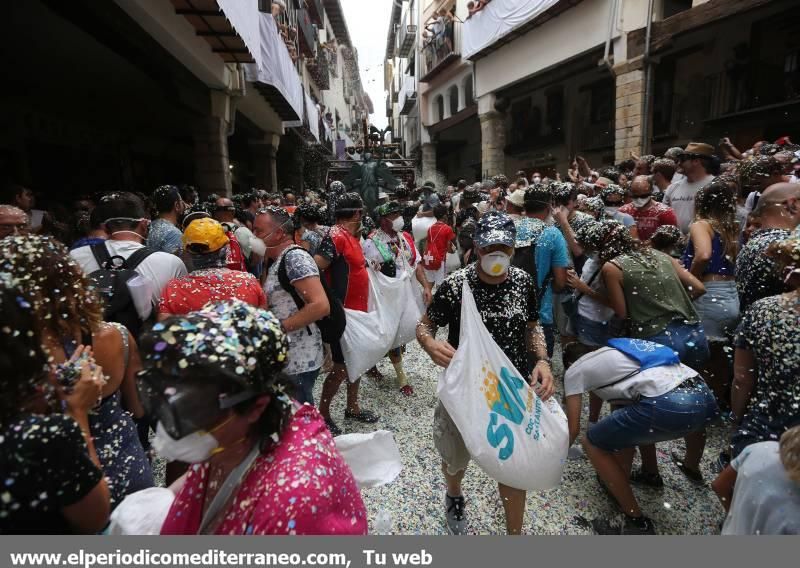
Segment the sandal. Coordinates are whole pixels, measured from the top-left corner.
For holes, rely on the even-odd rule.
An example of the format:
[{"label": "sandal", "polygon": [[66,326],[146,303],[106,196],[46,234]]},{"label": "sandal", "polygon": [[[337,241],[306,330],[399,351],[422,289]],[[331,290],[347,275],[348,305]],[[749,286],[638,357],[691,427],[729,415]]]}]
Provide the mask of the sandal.
[{"label": "sandal", "polygon": [[360,410],[359,412],[355,413],[349,411],[345,411],[345,418],[353,420],[364,423],[375,423],[379,420],[379,416],[370,411],[366,410]]},{"label": "sandal", "polygon": [[674,450],[671,453],[672,460],[678,468],[689,480],[695,484],[700,485],[704,484],[704,479],[702,473],[686,466],[682,457]]},{"label": "sandal", "polygon": [[342,434],[341,428],[337,426],[333,420],[328,418],[323,419],[331,434],[333,438]]},{"label": "sandal", "polygon": [[630,479],[631,482],[640,484],[656,488],[663,488],[664,484],[662,477],[657,473],[653,473],[645,472],[643,469],[639,468],[631,472]]},{"label": "sandal", "polygon": [[373,379],[377,381],[382,381],[384,378],[383,374],[378,370],[377,366],[376,366],[366,372],[366,376]]}]

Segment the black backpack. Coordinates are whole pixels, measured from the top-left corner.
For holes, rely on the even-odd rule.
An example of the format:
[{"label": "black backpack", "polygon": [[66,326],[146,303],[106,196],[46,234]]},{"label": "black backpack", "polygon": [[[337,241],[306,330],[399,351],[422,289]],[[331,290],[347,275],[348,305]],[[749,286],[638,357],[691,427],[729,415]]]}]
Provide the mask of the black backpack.
[{"label": "black backpack", "polygon": [[89,275],[89,279],[103,301],[105,306],[104,317],[105,321],[119,323],[125,326],[133,336],[137,337],[142,328],[143,322],[138,313],[128,287],[128,281],[139,274],[134,270],[148,257],[156,251],[146,248],[139,249],[126,259],[118,255],[111,256],[105,243],[91,244],[91,250],[100,268]]},{"label": "black backpack", "polygon": [[540,305],[545,292],[553,278],[552,270],[547,274],[541,286],[538,285],[536,257],[535,250],[539,240],[544,232],[544,227],[535,237],[528,246],[520,247],[516,248],[510,264],[525,271],[532,277],[536,293],[537,301]]},{"label": "black backpack", "polygon": [[[346,315],[341,301],[333,295],[325,280],[321,276],[320,280],[330,306],[330,314],[315,322],[320,330],[323,342],[330,344],[337,344],[343,335],[346,325]],[[278,267],[278,278],[281,288],[291,295],[298,309],[302,309],[306,304],[289,280],[286,268],[286,259],[289,251],[300,250],[307,254],[311,254],[305,249],[298,246],[289,249],[283,256]],[[311,335],[311,330],[307,328],[308,334]]]}]

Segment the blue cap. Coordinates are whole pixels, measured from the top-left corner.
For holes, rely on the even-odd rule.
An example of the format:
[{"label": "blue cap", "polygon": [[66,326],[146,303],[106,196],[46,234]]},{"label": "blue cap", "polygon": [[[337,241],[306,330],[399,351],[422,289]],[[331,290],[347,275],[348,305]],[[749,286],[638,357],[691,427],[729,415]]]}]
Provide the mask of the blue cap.
[{"label": "blue cap", "polygon": [[496,211],[490,211],[483,215],[479,220],[473,238],[475,245],[479,248],[485,248],[490,246],[499,244],[511,247],[514,247],[516,239],[516,228],[514,222],[507,214]]}]

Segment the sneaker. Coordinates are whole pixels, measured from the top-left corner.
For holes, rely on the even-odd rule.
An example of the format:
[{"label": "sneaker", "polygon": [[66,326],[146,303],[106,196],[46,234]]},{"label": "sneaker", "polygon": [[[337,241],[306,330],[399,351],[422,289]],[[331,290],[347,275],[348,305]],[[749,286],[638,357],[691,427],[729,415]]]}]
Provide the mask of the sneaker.
[{"label": "sneaker", "polygon": [[410,397],[414,395],[414,390],[412,386],[407,384],[400,389],[401,394],[407,397]]},{"label": "sneaker", "polygon": [[592,520],[591,525],[597,535],[653,535],[657,534],[652,520],[643,516],[639,519],[635,520],[624,514],[622,519],[618,518],[611,520],[600,518]]},{"label": "sneaker", "polygon": [[342,434],[342,431],[335,422],[331,419],[325,418],[325,423],[331,434],[333,438]]},{"label": "sneaker", "polygon": [[630,479],[631,482],[655,488],[663,488],[664,484],[663,480],[659,473],[649,473],[644,471],[640,468],[639,468],[631,472]]},{"label": "sneaker", "polygon": [[453,535],[462,535],[466,534],[466,520],[464,512],[465,502],[464,496],[452,497],[447,494],[445,499],[446,511],[446,517],[448,532]]}]

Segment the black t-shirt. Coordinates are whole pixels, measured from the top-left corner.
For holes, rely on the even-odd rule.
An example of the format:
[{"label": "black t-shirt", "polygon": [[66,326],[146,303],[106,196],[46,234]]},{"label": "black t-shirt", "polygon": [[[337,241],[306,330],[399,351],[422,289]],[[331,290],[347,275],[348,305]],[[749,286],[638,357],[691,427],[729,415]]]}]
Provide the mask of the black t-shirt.
[{"label": "black t-shirt", "polygon": [[736,283],[740,301],[740,310],[743,315],[755,301],[760,299],[780,294],[785,291],[782,274],[775,260],[765,254],[770,244],[788,239],[791,235],[790,231],[783,229],[764,229],[754,234],[737,257],[736,266]]},{"label": "black t-shirt", "polygon": [[465,277],[469,284],[482,319],[493,339],[514,364],[518,371],[527,377],[529,373],[525,338],[527,331],[528,323],[538,321],[538,306],[535,288],[532,278],[524,271],[515,267],[510,267],[507,279],[500,284],[493,285],[485,283],[478,278],[477,266],[473,264],[450,275],[438,289],[427,311],[428,318],[438,327],[449,326],[448,342],[455,348],[459,346],[462,288]]},{"label": "black t-shirt", "polygon": [[59,414],[49,416],[25,415],[13,420],[0,431],[0,534],[67,534],[73,532],[61,512],[62,508],[76,503],[88,494],[101,481],[103,474],[90,459],[85,441],[79,426],[72,418]]}]

